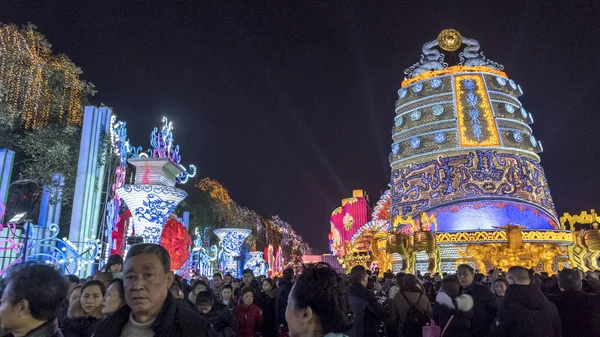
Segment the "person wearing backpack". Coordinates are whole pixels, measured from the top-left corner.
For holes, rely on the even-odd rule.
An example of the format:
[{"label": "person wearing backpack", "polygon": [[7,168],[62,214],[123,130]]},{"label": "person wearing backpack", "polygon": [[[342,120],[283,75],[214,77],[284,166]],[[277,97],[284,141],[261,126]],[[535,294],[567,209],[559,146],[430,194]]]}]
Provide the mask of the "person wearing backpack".
[{"label": "person wearing backpack", "polygon": [[364,266],[356,266],[351,269],[350,277],[351,283],[347,292],[350,307],[354,315],[352,327],[348,334],[349,337],[375,337],[379,336],[379,323],[385,320],[385,312],[383,308],[378,302],[373,292],[365,288],[368,282],[368,276]]},{"label": "person wearing backpack", "polygon": [[442,280],[442,291],[437,294],[433,309],[433,319],[435,323],[445,330],[444,337],[472,337],[471,330],[472,326],[474,301],[470,295],[466,294],[460,295],[460,285],[457,279],[453,277],[448,277]]},{"label": "person wearing backpack", "polygon": [[392,309],[392,319],[398,327],[399,336],[411,337],[416,336],[421,336],[422,328],[425,324],[429,322],[430,316],[432,312],[432,307],[427,297],[417,285],[417,280],[415,276],[410,274],[405,274],[403,285],[402,284],[399,292],[394,296],[394,305]]}]

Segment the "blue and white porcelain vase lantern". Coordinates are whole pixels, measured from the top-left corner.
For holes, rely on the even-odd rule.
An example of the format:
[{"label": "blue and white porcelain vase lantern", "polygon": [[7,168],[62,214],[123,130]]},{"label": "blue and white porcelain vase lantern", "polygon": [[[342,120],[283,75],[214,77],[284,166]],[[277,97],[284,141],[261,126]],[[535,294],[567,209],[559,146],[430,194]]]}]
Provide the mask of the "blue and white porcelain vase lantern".
[{"label": "blue and white porcelain vase lantern", "polygon": [[213,231],[213,233],[219,237],[220,241],[219,246],[221,250],[222,262],[223,263],[222,267],[224,272],[230,273],[235,277],[241,276],[239,265],[242,247],[247,237],[253,232],[249,229],[229,228],[221,228]]},{"label": "blue and white porcelain vase lantern", "polygon": [[259,251],[249,252],[250,257],[245,264],[244,269],[249,269],[253,270],[255,276],[262,275],[268,277],[268,263],[264,259],[264,253]]},{"label": "blue and white porcelain vase lantern", "polygon": [[124,185],[115,191],[125,202],[132,214],[132,221],[136,236],[142,237],[146,243],[159,243],[164,225],[170,215],[175,208],[188,194],[184,191],[175,187],[176,177],[184,171],[179,166],[167,158],[132,158],[128,162],[136,167],[135,183],[131,185]]}]

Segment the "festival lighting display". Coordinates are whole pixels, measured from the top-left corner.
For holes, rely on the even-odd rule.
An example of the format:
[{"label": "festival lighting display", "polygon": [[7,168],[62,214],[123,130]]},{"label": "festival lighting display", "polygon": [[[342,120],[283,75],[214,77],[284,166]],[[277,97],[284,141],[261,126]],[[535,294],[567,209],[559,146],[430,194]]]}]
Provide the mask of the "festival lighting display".
[{"label": "festival lighting display", "polygon": [[[155,243],[159,243],[163,227],[169,216],[175,208],[187,195],[183,190],[173,187],[175,180],[175,176],[181,172],[173,163],[166,159],[149,159],[131,159],[128,161],[136,167],[136,177],[134,185],[125,185],[117,190],[118,195],[125,201],[132,214],[132,221],[135,235],[144,238],[144,242]],[[172,179],[171,183],[167,177],[169,175]],[[164,171],[168,171],[166,175]]]},{"label": "festival lighting display", "polygon": [[[111,121],[110,138],[114,155],[118,157],[118,164],[114,170],[115,180],[112,186],[113,198],[109,203],[106,210],[107,221],[106,236],[111,239],[113,230],[117,230],[116,226],[119,221],[119,210],[121,203],[121,197],[116,191],[124,185],[127,166],[127,160],[130,158],[166,158],[172,161],[183,172],[177,175],[177,183],[184,184],[190,177],[194,177],[196,173],[196,168],[193,164],[187,168],[180,164],[179,145],[174,145],[173,132],[173,125],[163,118],[163,127],[159,130],[158,128],[154,128],[150,136],[150,142],[151,148],[146,151],[140,146],[132,146],[129,141],[127,134],[127,123],[122,121],[117,121],[116,116],[113,115]],[[112,239],[107,247],[113,253],[123,254],[123,251],[115,251],[114,248],[117,244],[116,239]]]},{"label": "festival lighting display", "polygon": [[190,256],[181,270],[180,268],[180,275],[191,275],[195,270],[201,275],[212,278],[218,257],[218,249],[217,245],[210,245],[210,232],[205,228],[204,233],[197,226],[195,229],[195,238],[193,242],[193,247]]},{"label": "festival lighting display", "polygon": [[[486,58],[480,51],[479,42],[462,36],[455,29],[442,31],[437,39],[424,44],[422,59],[405,71],[407,76],[398,92],[392,137],[393,141],[389,158],[392,169],[389,214],[392,230],[398,238],[391,238],[396,248],[407,255],[408,265],[431,270],[453,270],[457,261],[471,262],[478,267],[507,264],[520,254],[529,254],[532,258],[521,263],[527,266],[542,266],[546,269],[557,261],[564,261],[565,247],[568,243],[560,232],[556,213],[538,153],[542,152],[542,145],[533,135],[530,126],[534,119],[517,98],[523,94],[521,87],[504,73],[503,66]],[[445,59],[444,51],[458,50],[462,46],[457,64],[449,66]],[[492,243],[489,238],[503,236],[506,244],[511,245],[510,250],[502,250],[504,243]],[[371,231],[365,230],[352,239],[363,242]],[[410,246],[397,246],[398,239],[411,237]],[[521,244],[526,236],[531,243]],[[542,255],[535,255],[536,251],[545,251]],[[379,207],[376,214],[384,214]],[[385,193],[380,203],[385,204]],[[425,227],[422,219],[428,219]]]},{"label": "festival lighting display", "polygon": [[239,260],[241,253],[242,246],[247,237],[253,232],[249,229],[229,228],[214,229],[214,234],[218,236],[220,240],[219,244],[222,250],[222,259],[221,263],[223,272],[227,273],[228,272],[235,276],[239,276],[241,271],[240,272]]},{"label": "festival lighting display", "polygon": [[261,275],[268,276],[268,272],[269,268],[267,263],[264,259],[264,252],[254,251],[249,252],[250,258],[245,262],[244,269],[252,269],[255,276]]},{"label": "festival lighting display", "polygon": [[[57,114],[58,121],[75,125],[81,125],[83,120],[83,105],[87,88],[89,84],[79,79],[80,69],[65,56],[52,54],[49,44],[40,33],[35,31],[35,27],[31,25],[24,28],[19,28],[13,25],[0,25],[0,85],[7,89],[6,101],[17,111],[21,112],[25,128],[30,129],[34,127],[46,125],[51,117],[52,109],[58,109]],[[55,90],[62,91],[62,95],[53,95]],[[61,77],[58,81],[53,76],[57,75]],[[57,83],[62,86],[56,88]]]},{"label": "festival lighting display", "polygon": [[[0,270],[0,275],[4,275],[10,267],[25,260],[45,263],[53,266],[65,274],[74,274],[79,273],[84,265],[92,264],[99,259],[99,251],[98,240],[94,237],[86,239],[83,247],[86,251],[79,253],[75,244],[66,238],[60,239],[57,237],[59,230],[58,225],[52,224],[36,228],[29,235],[40,238],[31,238],[27,247],[23,250],[24,246],[17,234],[20,230],[17,229],[15,224],[4,224],[0,221],[0,231],[7,231],[7,237],[0,239],[0,252],[2,252],[7,260]],[[5,205],[0,200],[0,219],[2,219],[5,213]],[[36,235],[35,231],[40,231],[49,233],[49,235]],[[33,226],[30,222],[27,226]],[[22,254],[25,253],[26,257]]]},{"label": "festival lighting display", "polygon": [[[395,271],[454,272],[457,264],[467,263],[482,271],[496,266],[505,269],[515,265],[553,273],[565,266],[575,265],[584,270],[597,269],[595,257],[600,256],[600,233],[598,222],[574,235],[571,228],[560,227],[538,153],[542,152],[542,145],[532,134],[533,118],[517,98],[523,94],[521,87],[503,73],[503,66],[484,57],[476,40],[463,37],[457,30],[446,29],[434,40],[424,44],[422,59],[405,71],[407,75],[398,93],[389,161],[392,169],[390,189],[382,195],[372,214],[373,220],[364,224],[349,237],[344,236],[352,226],[343,207],[335,210],[330,218],[332,230],[330,237],[332,248],[344,268],[367,263]],[[463,45],[463,50],[458,53],[457,64],[449,66],[442,51],[457,51]],[[568,218],[589,223],[595,222],[586,214]]]},{"label": "festival lighting display", "polygon": [[368,196],[363,190],[353,190],[353,198],[347,198],[342,200],[342,206],[335,209],[332,213],[330,218],[332,242],[332,253],[336,256],[344,253],[346,244],[354,234],[370,220],[371,210],[368,203]]},{"label": "festival lighting display", "polygon": [[[407,78],[399,92],[392,136],[393,140],[390,162],[392,167],[391,186],[392,216],[414,216],[423,211],[436,214],[441,231],[487,229],[512,223],[538,229],[558,229],[557,217],[546,179],[537,154],[542,151],[541,143],[535,139],[529,126],[532,118],[518,99],[522,92],[520,87],[502,72],[502,66],[484,57],[476,40],[463,37],[453,31],[440,34],[441,38],[424,44],[422,60],[406,71]],[[460,41],[466,46],[460,54],[460,64],[451,66],[444,62],[444,55],[437,48]]]},{"label": "festival lighting display", "polygon": [[[0,149],[0,202],[3,206],[7,202],[8,194],[11,181],[12,173],[13,166],[15,157],[15,152],[11,150],[7,149]],[[0,216],[0,222],[4,219]]]},{"label": "festival lighting display", "polygon": [[164,117],[162,129],[154,128],[150,136],[150,142],[151,148],[146,153],[140,152],[140,148],[131,148],[127,141],[125,149],[120,150],[122,155],[126,151],[133,153],[133,157],[127,161],[136,167],[135,181],[133,185],[124,185],[116,189],[116,194],[125,201],[132,214],[132,221],[135,235],[143,238],[144,242],[159,243],[163,227],[169,216],[175,208],[187,195],[184,190],[174,187],[176,183],[183,183],[196,174],[196,168],[192,165],[187,169],[180,164],[179,145],[175,144],[173,136],[173,125]]},{"label": "festival lighting display", "polygon": [[[74,193],[69,234],[69,239],[78,246],[77,251],[83,251],[84,242],[89,238],[97,234],[100,221],[102,199],[106,162],[102,158],[107,155],[107,150],[102,141],[103,136],[110,133],[112,110],[107,107],[86,106],[84,116],[80,146],[75,189]],[[82,269],[80,276],[86,276],[92,273],[92,263]]]}]

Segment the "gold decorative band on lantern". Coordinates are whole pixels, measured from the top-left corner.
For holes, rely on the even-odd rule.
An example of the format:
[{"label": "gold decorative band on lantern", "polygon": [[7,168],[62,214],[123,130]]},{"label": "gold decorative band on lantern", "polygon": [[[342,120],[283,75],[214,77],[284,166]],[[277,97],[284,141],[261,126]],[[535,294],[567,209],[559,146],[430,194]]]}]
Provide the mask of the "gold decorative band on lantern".
[{"label": "gold decorative band on lantern", "polygon": [[[437,243],[442,245],[446,244],[465,243],[482,243],[505,242],[507,241],[506,231],[500,230],[491,230],[487,231],[457,232],[444,232],[436,233],[436,239]],[[573,242],[572,232],[568,231],[558,231],[554,230],[550,231],[532,230],[525,230],[521,230],[523,242],[552,242],[561,245],[571,245]]]},{"label": "gold decorative band on lantern", "polygon": [[451,66],[453,67],[443,68],[445,69],[428,71],[409,79],[402,81],[401,86],[403,88],[411,84],[424,80],[435,77],[446,75],[464,73],[472,73],[476,72],[481,73],[489,73],[497,75],[508,78],[507,74],[503,71],[498,70],[487,66]]}]

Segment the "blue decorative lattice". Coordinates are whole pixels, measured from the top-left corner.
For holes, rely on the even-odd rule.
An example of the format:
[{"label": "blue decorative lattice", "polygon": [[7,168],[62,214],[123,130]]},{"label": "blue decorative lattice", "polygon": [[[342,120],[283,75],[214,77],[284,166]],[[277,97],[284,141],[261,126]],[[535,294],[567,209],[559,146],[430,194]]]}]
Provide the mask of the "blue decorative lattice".
[{"label": "blue decorative lattice", "polygon": [[523,139],[521,133],[518,131],[513,131],[513,136],[514,140],[518,142],[522,142]]},{"label": "blue decorative lattice", "polygon": [[420,110],[416,110],[410,113],[410,118],[412,121],[416,121],[420,119],[422,114]]},{"label": "blue decorative lattice", "polygon": [[468,79],[462,81],[463,87],[469,91],[466,96],[466,101],[471,107],[468,112],[468,113],[471,118],[471,123],[474,137],[479,141],[481,141],[481,137],[483,136],[481,122],[479,119],[478,103],[478,99],[474,91],[475,89],[475,81]]},{"label": "blue decorative lattice", "polygon": [[446,139],[446,137],[445,133],[441,132],[439,132],[434,135],[434,141],[438,144],[444,143]]},{"label": "blue decorative lattice", "polygon": [[536,138],[532,135],[530,135],[529,140],[532,146],[535,147],[536,147],[538,142],[537,142]]},{"label": "blue decorative lattice", "polygon": [[524,119],[526,119],[528,118],[528,114],[524,108],[523,107],[520,109],[521,115]]},{"label": "blue decorative lattice", "polygon": [[438,78],[435,78],[429,81],[431,88],[439,88],[442,84],[442,80]]},{"label": "blue decorative lattice", "polygon": [[405,89],[401,89],[397,91],[399,92],[398,93],[399,99],[401,99],[405,98],[407,94],[407,90]]},{"label": "blue decorative lattice", "polygon": [[402,126],[403,122],[403,117],[401,116],[396,116],[394,120],[395,126],[398,127]]},{"label": "blue decorative lattice", "polygon": [[414,149],[418,148],[421,142],[419,138],[417,137],[413,137],[410,141],[410,147]]}]

